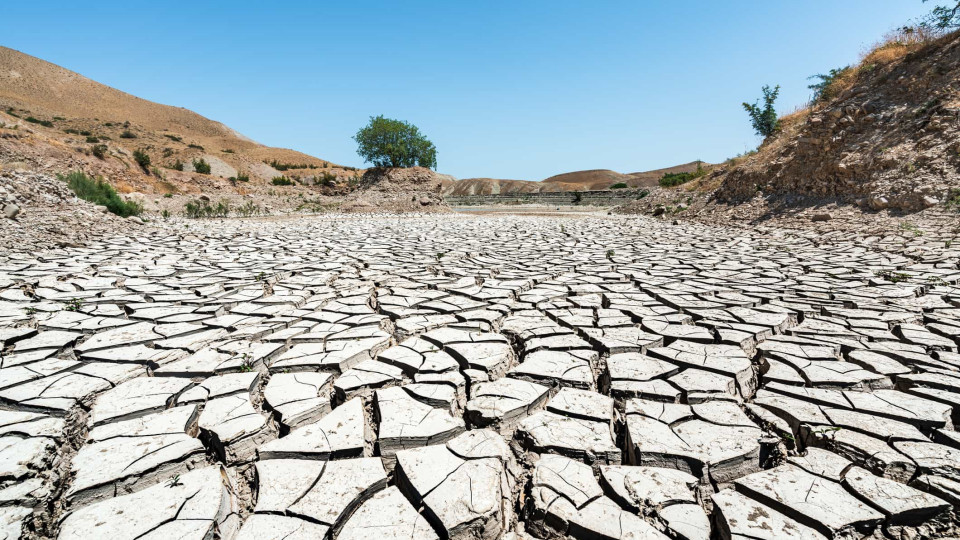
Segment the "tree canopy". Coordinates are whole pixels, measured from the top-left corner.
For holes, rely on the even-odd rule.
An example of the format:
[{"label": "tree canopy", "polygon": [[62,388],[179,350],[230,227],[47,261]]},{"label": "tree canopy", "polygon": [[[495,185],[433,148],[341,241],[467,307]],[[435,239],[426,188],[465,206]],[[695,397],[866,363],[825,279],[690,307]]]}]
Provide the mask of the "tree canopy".
[{"label": "tree canopy", "polygon": [[436,147],[415,126],[405,121],[391,119],[381,116],[371,117],[369,123],[358,131],[353,138],[358,144],[358,153],[367,162],[373,163],[376,167],[409,167],[418,166],[436,169],[437,164]]}]

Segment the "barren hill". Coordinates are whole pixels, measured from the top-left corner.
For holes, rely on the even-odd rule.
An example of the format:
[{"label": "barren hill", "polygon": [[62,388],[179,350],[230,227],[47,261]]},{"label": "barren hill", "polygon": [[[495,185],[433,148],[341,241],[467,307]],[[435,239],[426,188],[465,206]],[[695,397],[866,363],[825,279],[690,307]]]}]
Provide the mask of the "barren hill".
[{"label": "barren hill", "polygon": [[915,211],[959,198],[960,179],[960,34],[954,33],[940,38],[923,40],[911,35],[894,36],[868,53],[859,64],[841,72],[828,87],[825,98],[807,108],[781,119],[782,131],[765,142],[756,154],[720,168],[704,185],[719,185],[715,198],[723,202],[740,202],[759,193],[776,197],[832,198],[841,202],[857,204],[864,209]]},{"label": "barren hill", "polygon": [[625,184],[630,188],[640,188],[656,186],[660,178],[666,173],[691,172],[696,170],[698,163],[706,167],[705,163],[695,161],[689,163],[655,170],[625,174],[605,169],[600,169],[570,172],[553,176],[541,181],[513,180],[486,178],[468,178],[445,184],[443,194],[456,196],[473,195],[543,192],[601,190],[607,189],[616,184]]},{"label": "barren hill", "polygon": [[[293,150],[264,146],[215,121],[183,108],[154,103],[101,84],[69,70],[9,48],[0,48],[0,125],[20,128],[20,132],[0,139],[0,161],[25,163],[29,166],[59,172],[63,169],[80,168],[135,184],[139,190],[157,186],[157,176],[133,163],[132,151],[139,150],[149,155],[151,164],[171,183],[211,180],[193,175],[193,160],[203,159],[211,165],[210,178],[248,176],[253,183],[265,183],[275,176],[318,176],[325,172],[345,180],[354,174],[354,170]],[[107,146],[105,158],[95,159],[90,154],[97,143]],[[183,163],[183,174],[176,170]]]}]

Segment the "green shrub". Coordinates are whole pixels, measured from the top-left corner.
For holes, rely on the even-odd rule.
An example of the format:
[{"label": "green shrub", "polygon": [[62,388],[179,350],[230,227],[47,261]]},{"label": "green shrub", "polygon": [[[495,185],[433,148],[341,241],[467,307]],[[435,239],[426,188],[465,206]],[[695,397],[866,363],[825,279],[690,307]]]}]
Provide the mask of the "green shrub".
[{"label": "green shrub", "polygon": [[418,166],[436,169],[437,164],[436,147],[419,130],[416,126],[404,121],[389,119],[382,116],[371,117],[369,123],[358,131],[354,137],[358,145],[357,153],[367,161],[378,167],[409,167]]},{"label": "green shrub", "polygon": [[147,153],[140,149],[138,149],[133,152],[133,157],[137,164],[146,171],[147,171],[150,165],[151,161],[150,157]]},{"label": "green shrub", "polygon": [[211,174],[211,165],[202,158],[192,160],[193,167],[195,172],[202,174]]},{"label": "green shrub", "polygon": [[142,205],[134,201],[125,201],[119,196],[114,188],[100,177],[91,178],[82,172],[76,171],[65,176],[57,175],[61,180],[66,181],[69,188],[80,198],[106,207],[111,212],[121,217],[125,217],[142,214],[143,209]]},{"label": "green shrub", "polygon": [[172,198],[173,196],[173,194],[171,193],[166,193],[162,196],[165,198]]},{"label": "green shrub", "polygon": [[276,186],[290,186],[294,184],[294,182],[285,176],[280,176],[272,178],[271,183]]},{"label": "green shrub", "polygon": [[87,136],[86,138],[86,142],[89,143],[97,143],[99,142],[99,138],[94,136]]},{"label": "green shrub", "polygon": [[91,149],[92,154],[96,157],[100,159],[105,159],[106,154],[108,150],[107,146],[103,144],[95,144]]},{"label": "green shrub", "polygon": [[172,170],[183,171],[184,169],[184,163],[180,160],[178,159],[172,164],[167,167]]},{"label": "green shrub", "polygon": [[251,201],[247,201],[245,204],[235,209],[238,216],[242,217],[246,217],[257,216],[261,214],[262,210],[260,206],[256,205]]},{"label": "green shrub", "polygon": [[68,128],[64,129],[64,133],[78,135],[80,134],[80,131],[76,129],[72,128]]},{"label": "green shrub", "polygon": [[637,199],[642,199],[649,195],[650,191],[645,189],[642,190],[637,193]]},{"label": "green shrub", "polygon": [[618,182],[610,186],[610,189],[624,189],[628,187],[627,183],[622,182]]},{"label": "green shrub", "polygon": [[847,74],[853,69],[849,66],[832,69],[826,74],[817,74],[807,78],[810,79],[819,79],[820,82],[807,86],[814,92],[812,100],[816,102],[829,100],[835,96],[836,92],[833,86],[835,82]]},{"label": "green shrub", "polygon": [[208,201],[198,199],[196,200],[187,202],[184,208],[184,215],[189,218],[195,219],[204,218],[227,217],[230,211],[229,205],[224,201],[218,202],[216,206],[211,206]]},{"label": "green shrub", "polygon": [[332,187],[336,185],[336,181],[337,179],[336,175],[326,171],[323,171],[319,178],[321,185],[328,187]]},{"label": "green shrub", "polygon": [[305,164],[285,163],[275,159],[268,161],[266,160],[262,161],[278,171],[285,171],[293,169],[317,169],[318,166],[310,164]]},{"label": "green shrub", "polygon": [[661,187],[672,187],[683,184],[706,175],[707,171],[702,167],[702,163],[698,160],[696,170],[692,172],[670,173],[666,173],[660,178],[658,182]]},{"label": "green shrub", "polygon": [[760,108],[759,101],[753,104],[751,104],[745,102],[741,104],[750,117],[752,125],[756,133],[766,139],[779,130],[780,124],[774,105],[780,90],[779,84],[772,89],[765,84],[762,88],[764,105]]},{"label": "green shrub", "polygon": [[178,142],[182,142],[182,138],[178,136],[170,134],[163,134],[163,136],[171,140]]},{"label": "green shrub", "polygon": [[137,135],[127,129],[120,134],[120,138],[129,139],[133,139],[137,138]]},{"label": "green shrub", "polygon": [[249,175],[243,172],[238,172],[236,179],[236,181],[241,182],[249,182]]},{"label": "green shrub", "polygon": [[53,127],[54,124],[48,120],[41,120],[31,116],[28,116],[25,121],[32,123],[41,125],[45,127]]},{"label": "green shrub", "polygon": [[200,145],[191,143],[191,144],[188,145],[188,148],[198,149],[202,151],[204,150],[204,147]]}]

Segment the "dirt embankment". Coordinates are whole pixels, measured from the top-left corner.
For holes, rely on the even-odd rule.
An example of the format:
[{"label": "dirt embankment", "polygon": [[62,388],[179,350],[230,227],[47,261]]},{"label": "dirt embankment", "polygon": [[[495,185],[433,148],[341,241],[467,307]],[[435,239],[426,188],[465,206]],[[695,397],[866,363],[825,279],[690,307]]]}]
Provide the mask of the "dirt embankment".
[{"label": "dirt embankment", "polygon": [[755,155],[718,169],[708,183],[719,184],[714,198],[719,202],[740,203],[754,197],[759,192],[765,196],[827,198],[869,210],[917,211],[946,203],[958,194],[950,190],[960,188],[960,34],[956,33],[923,42],[900,37],[880,45],[867,54],[860,64],[843,71],[827,89],[826,99],[782,119],[782,131],[767,140]]},{"label": "dirt embankment", "polygon": [[452,211],[444,201],[441,192],[444,184],[452,179],[446,175],[442,175],[424,167],[410,168],[377,168],[367,170],[361,179],[357,190],[346,197],[340,208],[343,212],[365,213],[374,212],[397,213],[420,212],[431,213]]}]

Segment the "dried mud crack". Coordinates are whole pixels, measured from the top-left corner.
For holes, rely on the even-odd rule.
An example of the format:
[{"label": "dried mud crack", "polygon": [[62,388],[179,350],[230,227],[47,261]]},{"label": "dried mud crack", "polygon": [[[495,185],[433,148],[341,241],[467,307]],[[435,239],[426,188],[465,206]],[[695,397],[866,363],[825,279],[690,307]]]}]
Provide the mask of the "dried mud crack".
[{"label": "dried mud crack", "polygon": [[0,263],[0,538],[440,539],[619,538],[703,539],[934,538],[958,535],[960,493],[960,270],[951,227],[916,236],[836,235],[770,228],[761,231],[620,217],[359,216],[173,224],[47,252],[5,251]]}]

